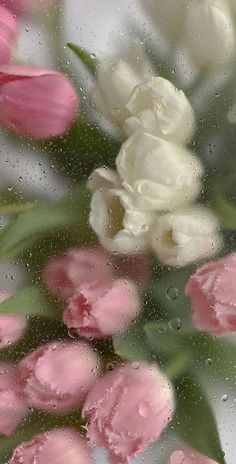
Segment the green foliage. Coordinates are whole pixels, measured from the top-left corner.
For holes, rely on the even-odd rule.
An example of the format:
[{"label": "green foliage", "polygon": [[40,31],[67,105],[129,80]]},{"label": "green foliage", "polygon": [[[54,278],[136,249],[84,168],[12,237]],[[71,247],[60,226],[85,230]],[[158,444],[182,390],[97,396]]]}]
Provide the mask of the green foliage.
[{"label": "green foliage", "polygon": [[39,288],[35,287],[31,287],[25,288],[21,291],[17,293],[10,298],[0,303],[0,313],[11,314],[34,315],[38,315],[43,316],[47,318],[59,318],[59,314],[56,310],[55,306],[46,297]]},{"label": "green foliage", "polygon": [[151,355],[148,349],[148,345],[146,343],[142,326],[136,324],[130,328],[125,334],[118,335],[113,337],[113,345],[115,353],[120,356],[120,357],[129,361],[136,361],[138,360],[147,361],[151,360]]},{"label": "green foliage", "polygon": [[172,429],[188,444],[195,449],[208,456],[220,464],[224,464],[224,454],[221,448],[215,420],[213,413],[208,400],[205,395],[196,377],[190,374],[184,376],[176,383],[176,401],[177,407],[175,419],[171,424]]},{"label": "green foliage", "polygon": [[0,236],[0,260],[11,258],[16,256],[31,246],[41,237],[49,233],[56,233],[58,230],[79,227],[80,233],[88,228],[89,195],[83,184],[80,188],[63,200],[56,202],[46,202],[38,203],[37,206],[28,209],[20,215],[4,229]]},{"label": "green foliage", "polygon": [[185,295],[185,288],[188,280],[190,276],[194,271],[194,267],[186,267],[186,268],[178,270],[167,271],[162,279],[157,279],[157,281],[152,283],[150,287],[147,290],[149,294],[152,299],[160,309],[163,319],[168,320],[172,317],[177,318],[183,318],[183,323],[187,321],[189,317],[189,311],[190,307],[189,300]]}]

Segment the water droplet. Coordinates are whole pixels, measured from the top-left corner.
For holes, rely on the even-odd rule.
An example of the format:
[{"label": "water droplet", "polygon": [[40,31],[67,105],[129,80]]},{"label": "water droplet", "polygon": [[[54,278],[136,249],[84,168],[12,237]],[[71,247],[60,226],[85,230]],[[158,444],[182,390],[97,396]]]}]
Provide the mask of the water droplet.
[{"label": "water droplet", "polygon": [[138,362],[132,362],[131,367],[134,369],[139,369],[140,367],[140,363]]},{"label": "water droplet", "polygon": [[224,394],[221,399],[222,399],[223,402],[226,402],[228,399],[228,395]]},{"label": "water droplet", "polygon": [[108,371],[110,371],[114,370],[114,366],[113,363],[109,362],[110,363],[107,363],[106,367]]},{"label": "water droplet", "polygon": [[212,359],[208,358],[206,361],[206,365],[209,366],[213,365],[212,364]]},{"label": "water droplet", "polygon": [[23,179],[22,176],[19,176],[18,179],[19,182],[22,182]]},{"label": "water droplet", "polygon": [[162,334],[166,332],[166,327],[164,325],[160,324],[158,326],[158,331],[161,335]]},{"label": "water droplet", "polygon": [[68,335],[70,338],[77,339],[79,337],[78,330],[75,328],[72,328],[68,329]]},{"label": "water droplet", "polygon": [[182,326],[182,322],[181,319],[176,317],[169,321],[169,327],[173,330],[180,330]]},{"label": "water droplet", "polygon": [[153,415],[153,412],[151,407],[149,403],[144,401],[140,403],[138,411],[141,417],[145,418],[149,417]]},{"label": "water droplet", "polygon": [[168,288],[166,294],[167,298],[171,301],[175,301],[174,300],[178,299],[180,292],[178,288],[172,286]]}]

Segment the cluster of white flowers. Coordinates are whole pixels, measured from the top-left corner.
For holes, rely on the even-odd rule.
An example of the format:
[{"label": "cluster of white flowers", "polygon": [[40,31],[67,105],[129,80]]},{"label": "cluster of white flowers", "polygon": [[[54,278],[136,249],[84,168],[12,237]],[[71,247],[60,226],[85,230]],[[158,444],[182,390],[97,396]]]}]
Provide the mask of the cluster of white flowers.
[{"label": "cluster of white flowers", "polygon": [[93,97],[100,109],[118,125],[126,138],[116,159],[117,172],[104,167],[97,169],[92,173],[87,186],[92,193],[90,223],[102,245],[110,252],[133,254],[151,246],[161,262],[168,265],[181,266],[212,255],[218,251],[221,245],[221,239],[217,231],[218,223],[212,212],[206,208],[191,206],[202,189],[203,166],[200,161],[185,145],[193,135],[195,123],[193,110],[184,93],[174,87],[172,83],[161,77],[155,77],[151,66],[142,56],[136,69],[122,59],[115,63],[103,63],[98,70],[98,78]]}]

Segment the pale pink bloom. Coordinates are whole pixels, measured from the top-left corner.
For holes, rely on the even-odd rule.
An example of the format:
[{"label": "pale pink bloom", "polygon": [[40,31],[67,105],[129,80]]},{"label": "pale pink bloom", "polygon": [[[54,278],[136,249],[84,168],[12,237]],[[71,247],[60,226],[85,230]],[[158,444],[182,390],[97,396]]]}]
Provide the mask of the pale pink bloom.
[{"label": "pale pink bloom", "polygon": [[19,381],[19,374],[17,369],[14,365],[6,363],[1,362],[0,365],[0,434],[7,436],[11,435],[16,429],[23,419],[25,417],[29,414],[29,408]]},{"label": "pale pink bloom", "polygon": [[171,454],[169,463],[172,464],[217,464],[217,462],[201,454],[194,450],[188,449],[184,449],[186,450],[180,450],[176,451]]},{"label": "pale pink bloom", "polygon": [[25,442],[18,446],[14,451],[9,464],[64,464],[92,464],[92,459],[90,451],[84,439],[72,428],[57,428],[40,434],[34,437],[31,441]]},{"label": "pale pink bloom", "polygon": [[8,9],[15,15],[19,17],[27,16],[33,12],[31,11],[37,11],[44,8],[51,7],[55,4],[55,0],[0,0],[0,4]]},{"label": "pale pink bloom", "polygon": [[[6,348],[15,343],[21,338],[25,331],[27,326],[27,320],[25,316],[21,315],[12,315],[0,313],[0,349]],[[0,303],[4,301],[11,296],[10,293],[5,291],[6,292],[0,292]]]},{"label": "pale pink bloom", "polygon": [[32,5],[33,0],[0,0],[0,4],[10,10],[14,15],[19,16],[24,16],[26,15],[30,12],[31,8],[31,3]]},{"label": "pale pink bloom", "polygon": [[104,447],[108,450],[111,463],[124,463],[144,450],[149,443],[156,441],[171,419],[173,414],[174,404],[173,389],[165,375],[155,366],[143,363],[130,363],[119,367],[99,378],[88,394],[81,415],[88,420],[87,431],[87,437],[93,445]]},{"label": "pale pink bloom", "polygon": [[75,248],[56,258],[50,260],[46,266],[43,275],[45,283],[55,295],[63,299],[70,298],[74,293],[82,287],[90,292],[94,291],[97,292],[99,288],[104,289],[112,282],[112,277],[113,267],[107,254],[100,249],[95,247],[86,247],[84,248]]},{"label": "pale pink bloom", "polygon": [[93,350],[87,344],[80,342],[56,341],[41,346],[29,355],[19,363],[19,369],[21,376],[21,384],[23,385],[24,391],[30,405],[40,410],[44,410],[57,413],[68,411],[77,407],[82,403],[88,391],[93,384],[98,374],[99,369],[97,356]]},{"label": "pale pink bloom", "polygon": [[28,137],[45,139],[61,135],[67,131],[75,118],[78,107],[78,97],[71,83],[67,77],[61,73],[55,71],[18,65],[4,65],[0,67],[0,125]]},{"label": "pale pink bloom", "polygon": [[1,6],[0,7],[0,64],[9,63],[12,55],[12,49],[19,36],[19,29],[17,21],[7,9]]},{"label": "pale pink bloom", "polygon": [[193,322],[197,329],[209,332],[216,336],[225,335],[236,331],[236,287],[235,283],[236,279],[236,252],[216,261],[207,263],[198,269],[194,275],[190,277],[189,281],[186,288],[186,293],[191,299],[193,313],[192,318]]},{"label": "pale pink bloom", "polygon": [[119,333],[127,329],[129,323],[137,317],[141,309],[137,288],[135,284],[127,280],[116,279],[112,283],[101,295],[100,288],[98,293],[81,288],[81,291],[74,295],[70,300],[68,305],[63,314],[63,319],[68,328],[73,328],[82,336],[86,337],[101,338],[109,337]]}]

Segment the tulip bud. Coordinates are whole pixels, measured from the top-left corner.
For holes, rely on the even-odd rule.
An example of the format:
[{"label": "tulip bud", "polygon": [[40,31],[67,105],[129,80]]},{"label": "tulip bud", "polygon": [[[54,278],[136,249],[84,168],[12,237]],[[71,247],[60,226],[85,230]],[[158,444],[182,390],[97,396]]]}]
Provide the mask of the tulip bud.
[{"label": "tulip bud", "polygon": [[178,210],[172,213],[161,215],[154,223],[150,235],[150,243],[159,260],[164,264],[171,266],[184,266],[209,257],[220,251],[222,245],[222,241],[218,231],[218,221],[214,214],[206,208],[194,207],[182,211]]},{"label": "tulip bud", "polygon": [[63,299],[67,299],[73,296],[74,293],[82,287],[91,293],[93,289],[96,291],[100,288],[104,289],[109,286],[112,281],[112,276],[113,266],[107,254],[100,249],[95,247],[85,247],[83,248],[75,248],[70,250],[66,253],[54,259],[51,259],[46,266],[43,273],[45,283],[53,293]]},{"label": "tulip bud", "polygon": [[131,136],[123,145],[117,157],[116,162],[117,168],[120,175],[123,180],[122,185],[134,199],[135,207],[140,210],[171,210],[175,208],[191,201],[197,196],[201,188],[201,177],[203,173],[203,168],[198,158],[194,156],[191,152],[183,147],[153,136],[153,135],[140,131]]},{"label": "tulip bud", "polygon": [[68,464],[92,464],[92,456],[86,442],[76,431],[71,428],[57,428],[40,434],[33,438],[31,441],[25,442],[18,446],[14,451],[9,464],[18,464],[22,463],[27,464],[61,464],[59,463]]},{"label": "tulip bud", "polygon": [[136,286],[132,282],[118,279],[112,282],[110,286],[101,294],[99,287],[97,297],[94,291],[87,290],[82,288],[79,293],[72,297],[67,307],[64,312],[64,321],[68,328],[73,328],[82,336],[89,338],[104,338],[112,336],[126,330],[129,323],[137,317],[140,311],[140,306],[138,294]]},{"label": "tulip bud", "polygon": [[24,391],[30,405],[38,409],[56,413],[65,412],[77,407],[81,404],[95,380],[98,373],[98,360],[94,351],[86,343],[60,342],[51,342],[38,348],[19,363],[19,369],[21,376],[21,382],[24,387]]},{"label": "tulip bud", "polygon": [[172,417],[174,408],[174,400],[172,387],[165,375],[155,366],[143,363],[133,363],[124,365],[100,377],[88,394],[81,414],[90,422],[87,426],[87,437],[93,445],[107,448],[111,462],[120,462],[124,463],[146,449],[149,443],[155,442],[168,424]]},{"label": "tulip bud", "polygon": [[151,63],[148,61],[143,48],[140,44],[135,43],[130,48],[127,59],[120,59],[108,58],[100,63],[97,73],[97,83],[92,94],[92,100],[97,108],[105,117],[110,118],[121,127],[128,114],[125,105],[131,93],[137,84],[139,84],[154,73]]},{"label": "tulip bud", "polygon": [[169,464],[218,464],[218,463],[194,450],[190,449],[185,449],[180,451],[180,450],[176,451],[171,454]]},{"label": "tulip bud", "polygon": [[[27,325],[27,320],[25,316],[17,315],[11,315],[0,313],[0,349],[6,348],[15,343],[22,337],[26,329]],[[0,303],[6,300],[10,295],[6,292],[0,292]]]},{"label": "tulip bud", "polygon": [[236,332],[236,291],[234,277],[236,277],[236,253],[232,254],[214,262],[207,263],[196,271],[190,278],[186,288],[186,293],[191,299],[193,315],[192,316],[193,323],[198,330],[206,331],[215,336],[225,335]]},{"label": "tulip bud", "polygon": [[184,143],[192,137],[194,129],[194,113],[191,105],[185,95],[181,90],[176,89],[172,83],[165,79],[160,77],[152,77],[147,81],[137,86],[132,93],[126,105],[126,107],[130,115],[125,121],[124,126],[125,133],[129,136],[140,130],[165,139],[178,143]]},{"label": "tulip bud", "polygon": [[67,131],[74,119],[78,108],[78,99],[76,93],[69,80],[63,74],[53,71],[14,65],[15,66],[0,66],[0,125],[6,128],[13,130],[26,137],[39,138],[45,139],[61,135]]},{"label": "tulip bud", "polygon": [[233,19],[230,14],[227,3],[222,0],[192,0],[188,5],[185,26],[185,33],[186,45],[193,61],[199,66],[215,70],[224,68],[226,65],[230,64],[234,55],[235,47],[235,36],[234,32]]},{"label": "tulip bud", "polygon": [[19,36],[19,29],[18,24],[16,20],[9,11],[5,8],[0,6],[0,64],[8,63],[10,61],[12,54],[12,49]]},{"label": "tulip bud", "polygon": [[139,253],[146,245],[146,237],[152,218],[150,212],[141,212],[134,208],[133,200],[129,194],[121,187],[119,178],[112,170],[108,170],[104,169],[95,170],[92,176],[97,178],[96,182],[91,179],[88,186],[93,192],[91,203],[90,220],[90,225],[98,236],[101,243],[107,251],[126,254]]},{"label": "tulip bud", "polygon": [[1,362],[0,365],[0,434],[7,436],[11,435],[16,429],[23,419],[25,417],[29,414],[29,410],[28,405],[23,392],[19,379],[19,374],[17,368],[10,364],[5,363]]}]

